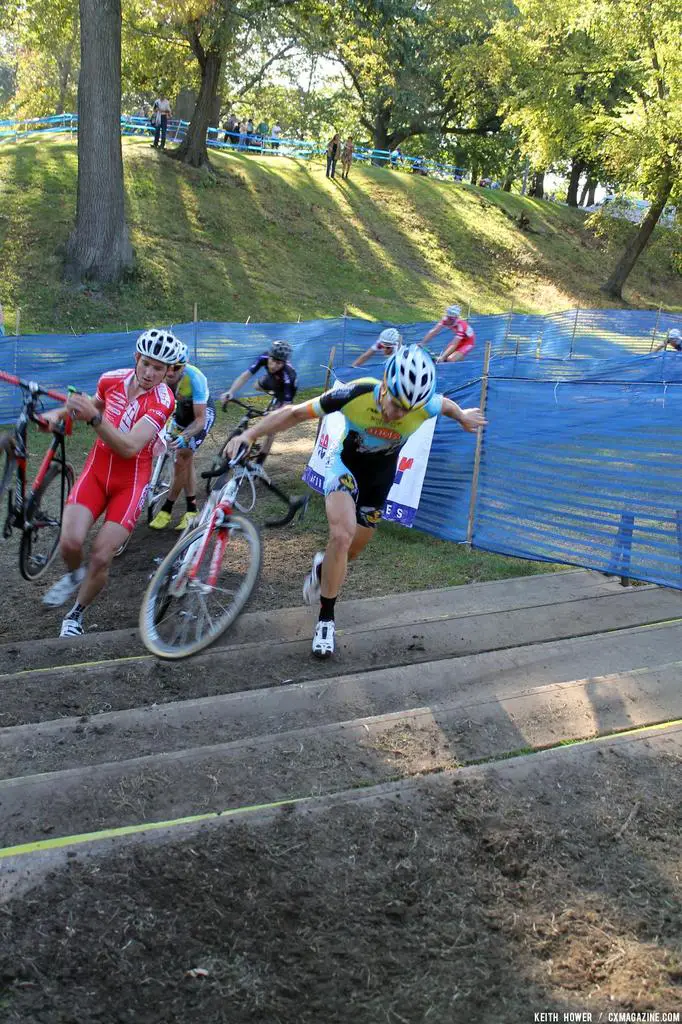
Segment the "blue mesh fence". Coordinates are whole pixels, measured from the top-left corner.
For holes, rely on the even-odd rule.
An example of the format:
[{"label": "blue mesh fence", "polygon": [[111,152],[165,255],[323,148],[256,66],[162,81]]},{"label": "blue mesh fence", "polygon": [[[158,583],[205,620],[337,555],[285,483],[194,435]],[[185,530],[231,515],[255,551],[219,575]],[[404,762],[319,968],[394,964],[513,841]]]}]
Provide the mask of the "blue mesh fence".
[{"label": "blue mesh fence", "polygon": [[[575,564],[682,588],[682,356],[672,351],[650,356],[651,343],[682,318],[641,311],[571,311],[549,317],[511,316],[471,317],[480,341],[492,341],[487,412],[472,541],[477,548],[518,556]],[[286,338],[293,346],[301,387],[322,387],[330,350],[335,346],[337,373],[341,379],[381,373],[381,362],[370,362],[357,371],[348,365],[389,325],[342,317],[295,324],[192,323],[173,326],[208,377],[212,393],[222,391],[274,338]],[[130,364],[136,332],[71,336],[0,337],[0,368],[60,390],[71,384],[92,392],[102,371]],[[466,539],[475,438],[443,418],[437,425],[415,528],[460,543]],[[439,367],[439,389],[465,407],[479,404],[482,380],[483,343],[462,363]],[[0,422],[10,422],[19,408],[17,390],[0,383]],[[407,340],[419,340],[431,324],[401,325]]]}]

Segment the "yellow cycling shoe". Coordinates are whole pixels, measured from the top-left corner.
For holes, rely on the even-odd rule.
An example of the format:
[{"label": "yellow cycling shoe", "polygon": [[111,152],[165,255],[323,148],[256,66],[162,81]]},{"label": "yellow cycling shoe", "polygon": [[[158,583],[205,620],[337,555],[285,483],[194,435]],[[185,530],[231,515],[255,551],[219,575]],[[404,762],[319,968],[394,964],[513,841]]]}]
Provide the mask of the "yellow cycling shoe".
[{"label": "yellow cycling shoe", "polygon": [[150,528],[159,530],[164,529],[170,524],[171,518],[171,513],[163,510],[159,511],[150,524]]},{"label": "yellow cycling shoe", "polygon": [[193,512],[187,511],[182,517],[176,529],[178,531],[183,531],[188,528],[191,527],[199,512]]}]

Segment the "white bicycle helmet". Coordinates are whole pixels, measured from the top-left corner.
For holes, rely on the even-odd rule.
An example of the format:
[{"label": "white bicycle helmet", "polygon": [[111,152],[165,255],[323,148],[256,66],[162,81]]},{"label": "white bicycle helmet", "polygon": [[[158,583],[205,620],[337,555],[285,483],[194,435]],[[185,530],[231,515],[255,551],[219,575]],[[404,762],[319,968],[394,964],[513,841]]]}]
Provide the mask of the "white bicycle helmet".
[{"label": "white bicycle helmet", "polygon": [[682,333],[678,328],[673,328],[668,331],[668,340],[678,343],[682,342]]},{"label": "white bicycle helmet", "polygon": [[136,353],[169,365],[180,361],[180,355],[183,344],[169,331],[161,329],[149,329],[139,336],[136,343]]},{"label": "white bicycle helmet", "polygon": [[178,363],[186,364],[189,360],[189,351],[187,346],[185,343],[179,342],[179,352],[177,360]]},{"label": "white bicycle helmet", "polygon": [[395,328],[386,328],[379,335],[376,344],[377,347],[391,354],[401,347],[403,343],[403,338],[399,331]]},{"label": "white bicycle helmet", "polygon": [[434,394],[436,385],[436,370],[432,357],[417,344],[398,349],[390,358],[385,367],[384,382],[389,392],[405,409],[416,409],[424,406]]},{"label": "white bicycle helmet", "polygon": [[455,304],[447,307],[445,311],[445,316],[455,318],[461,316],[461,307]]}]

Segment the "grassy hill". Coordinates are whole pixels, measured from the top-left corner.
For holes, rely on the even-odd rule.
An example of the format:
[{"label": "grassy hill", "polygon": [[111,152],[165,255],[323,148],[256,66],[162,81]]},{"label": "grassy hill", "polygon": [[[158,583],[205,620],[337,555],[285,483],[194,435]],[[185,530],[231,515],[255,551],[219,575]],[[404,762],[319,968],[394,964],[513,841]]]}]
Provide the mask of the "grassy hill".
[{"label": "grassy hill", "polygon": [[[353,168],[349,182],[326,180],[322,164],[216,153],[213,160],[224,176],[219,182],[170,161],[139,139],[123,140],[129,217],[138,263],[137,276],[123,287],[102,290],[75,290],[61,283],[60,250],[72,225],[75,208],[77,167],[75,142],[48,138],[0,148],[0,295],[10,331],[19,306],[22,332],[111,329],[190,320],[194,301],[203,320],[291,320],[340,315],[346,304],[351,314],[399,321],[432,320],[445,303],[457,300],[479,312],[520,311],[539,312],[609,304],[598,289],[614,257],[586,226],[584,213],[558,205],[460,185],[449,185],[381,168]],[[632,305],[682,308],[682,277],[670,268],[670,232],[664,232],[630,278],[628,297]],[[530,219],[530,231],[520,231],[513,220],[523,211]]]}]

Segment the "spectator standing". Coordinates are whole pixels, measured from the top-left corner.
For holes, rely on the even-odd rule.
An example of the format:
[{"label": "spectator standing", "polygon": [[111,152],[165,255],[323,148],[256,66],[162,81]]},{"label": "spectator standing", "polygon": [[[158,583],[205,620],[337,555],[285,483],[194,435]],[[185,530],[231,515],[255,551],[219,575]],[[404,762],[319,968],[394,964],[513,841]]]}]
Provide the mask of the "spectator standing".
[{"label": "spectator standing", "polygon": [[154,101],[153,114],[152,118],[155,130],[153,147],[158,148],[160,143],[160,149],[165,149],[168,120],[172,115],[172,111],[170,103],[163,93],[160,98]]},{"label": "spectator standing", "polygon": [[247,140],[247,146],[250,147],[252,146],[255,140],[255,131],[254,124],[252,118],[248,118],[246,126]]},{"label": "spectator standing", "polygon": [[341,144],[339,134],[335,133],[329,142],[326,148],[327,164],[326,173],[326,177],[334,179],[335,173],[336,163],[340,156]]},{"label": "spectator standing", "polygon": [[238,142],[238,135],[239,125],[238,120],[234,114],[230,113],[224,125],[225,131],[224,142],[233,144]]},{"label": "spectator standing", "polygon": [[247,126],[246,122],[241,122],[238,127],[239,135],[239,143],[238,148],[242,150],[246,149],[248,140],[247,135]]},{"label": "spectator standing", "polygon": [[269,137],[269,126],[268,122],[263,118],[257,127],[256,133],[261,143],[261,147],[263,147],[264,140]]},{"label": "spectator standing", "polygon": [[403,162],[403,155],[400,149],[400,147],[396,147],[396,149],[390,153],[390,166],[395,169],[397,168],[399,163],[402,164]]},{"label": "spectator standing", "polygon": [[341,175],[344,180],[348,178],[350,169],[353,159],[354,145],[352,136],[349,136],[343,144],[341,155],[342,171]]},{"label": "spectator standing", "polygon": [[280,124],[277,119],[274,125],[273,125],[271,133],[272,141],[272,150],[278,150],[280,143],[280,138],[282,133],[282,129]]}]

